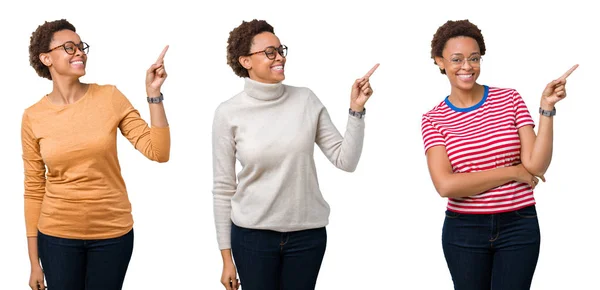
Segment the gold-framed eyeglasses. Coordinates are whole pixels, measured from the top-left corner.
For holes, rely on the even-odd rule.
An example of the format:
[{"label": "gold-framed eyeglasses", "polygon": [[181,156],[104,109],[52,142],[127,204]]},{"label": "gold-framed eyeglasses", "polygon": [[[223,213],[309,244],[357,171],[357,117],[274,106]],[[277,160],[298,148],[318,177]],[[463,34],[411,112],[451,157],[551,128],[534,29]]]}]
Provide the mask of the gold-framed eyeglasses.
[{"label": "gold-framed eyeglasses", "polygon": [[70,55],[74,55],[76,51],[76,49],[78,49],[85,54],[88,54],[89,50],[89,46],[88,44],[84,42],[80,42],[79,44],[75,44],[75,43],[71,41],[68,41],[47,51],[46,53],[48,53],[54,50],[62,47],[66,53]]},{"label": "gold-framed eyeglasses", "polygon": [[468,57],[470,58],[465,58],[461,56],[454,56],[449,59],[443,58],[446,60],[453,66],[458,67],[462,67],[466,61],[468,62],[470,66],[475,67],[479,67],[481,63],[482,59],[482,55],[476,55],[472,56]]},{"label": "gold-framed eyeglasses", "polygon": [[280,53],[278,54],[285,58],[287,54],[288,47],[284,45],[280,45],[279,47],[270,46],[261,51],[254,52],[247,55],[247,56],[251,56],[255,54],[263,53],[264,52],[267,58],[273,61],[276,57],[276,53]]}]

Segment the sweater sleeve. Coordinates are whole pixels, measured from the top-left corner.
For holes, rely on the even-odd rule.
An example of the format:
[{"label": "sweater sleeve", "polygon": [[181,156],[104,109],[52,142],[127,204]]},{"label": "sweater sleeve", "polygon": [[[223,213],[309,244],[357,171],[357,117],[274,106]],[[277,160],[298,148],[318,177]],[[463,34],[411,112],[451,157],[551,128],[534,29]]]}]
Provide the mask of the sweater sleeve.
[{"label": "sweater sleeve", "polygon": [[221,104],[215,112],[213,123],[212,132],[213,182],[213,209],[219,249],[231,249],[231,240],[230,236],[231,230],[231,200],[236,191],[237,187],[235,167],[236,160],[235,151],[236,153],[233,129],[228,123]]},{"label": "sweater sleeve", "polygon": [[170,154],[170,131],[169,127],[155,127],[149,128],[148,124],[141,117],[138,111],[132,105],[128,99],[114,86],[111,98],[116,113],[119,119],[119,128],[121,132],[131,143],[139,151],[145,156],[153,161],[162,162],[168,162]]},{"label": "sweater sleeve", "polygon": [[39,141],[35,136],[33,132],[32,126],[26,112],[23,115],[21,129],[22,152],[22,156],[24,164],[24,209],[26,225],[26,233],[27,237],[36,237],[38,230],[38,222],[40,214],[42,202],[45,194],[46,170],[44,162],[41,155]]},{"label": "sweater sleeve", "polygon": [[320,148],[324,154],[336,167],[345,171],[352,172],[356,169],[362,152],[364,137],[365,122],[363,118],[348,115],[348,117],[345,134],[342,136],[334,125],[326,109],[311,90],[312,96],[317,103],[319,109],[317,129],[315,142]]}]

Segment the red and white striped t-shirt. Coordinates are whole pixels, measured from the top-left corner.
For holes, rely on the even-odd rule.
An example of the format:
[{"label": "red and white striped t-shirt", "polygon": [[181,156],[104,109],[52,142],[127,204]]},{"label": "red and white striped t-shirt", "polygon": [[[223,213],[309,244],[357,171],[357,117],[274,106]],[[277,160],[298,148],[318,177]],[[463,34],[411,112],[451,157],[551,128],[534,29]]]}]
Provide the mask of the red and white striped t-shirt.
[{"label": "red and white striped t-shirt", "polygon": [[[457,173],[465,173],[482,171],[515,165],[520,162],[520,141],[518,133],[519,128],[528,125],[534,126],[534,122],[523,100],[516,90],[491,87],[484,86],[485,90],[484,96],[478,104],[468,108],[457,108],[446,99],[422,116],[422,130],[425,152],[430,148],[436,146],[445,146],[453,171]],[[488,214],[511,211],[535,204],[532,188],[526,183],[511,182],[470,197],[448,199],[448,210],[461,213]]]}]

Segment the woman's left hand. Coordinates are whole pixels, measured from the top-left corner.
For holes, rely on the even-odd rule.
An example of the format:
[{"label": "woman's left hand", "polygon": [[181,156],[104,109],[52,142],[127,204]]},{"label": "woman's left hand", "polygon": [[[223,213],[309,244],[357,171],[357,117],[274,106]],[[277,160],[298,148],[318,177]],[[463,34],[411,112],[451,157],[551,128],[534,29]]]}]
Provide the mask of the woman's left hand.
[{"label": "woman's left hand", "polygon": [[357,79],[353,85],[351,93],[351,100],[350,107],[353,111],[357,112],[361,112],[364,110],[364,106],[367,101],[373,93],[373,91],[370,85],[369,78],[375,71],[378,68],[379,64],[376,64],[363,78]]},{"label": "woman's left hand", "polygon": [[549,83],[543,91],[541,101],[541,105],[542,109],[547,110],[552,110],[555,104],[560,101],[566,97],[566,80],[569,75],[579,66],[576,64],[564,74],[559,78]]},{"label": "woman's left hand", "polygon": [[168,44],[163,50],[155,63],[147,70],[146,79],[146,92],[149,97],[156,97],[160,95],[160,90],[162,85],[167,78],[167,74],[164,65],[164,57],[169,47]]}]

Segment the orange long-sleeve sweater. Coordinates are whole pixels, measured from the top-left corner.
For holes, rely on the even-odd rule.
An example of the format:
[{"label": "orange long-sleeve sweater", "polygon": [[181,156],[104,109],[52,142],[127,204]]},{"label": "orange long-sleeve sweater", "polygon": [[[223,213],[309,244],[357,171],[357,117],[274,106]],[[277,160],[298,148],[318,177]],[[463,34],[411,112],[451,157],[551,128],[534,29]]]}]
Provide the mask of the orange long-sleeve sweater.
[{"label": "orange long-sleeve sweater", "polygon": [[115,86],[90,84],[84,96],[75,103],[61,106],[52,104],[46,96],[32,106],[26,109],[23,115],[21,132],[25,178],[24,185],[26,231],[28,237],[36,237],[38,230],[48,235],[65,238],[80,239],[101,239],[118,237],[127,233],[133,226],[131,207],[117,157],[116,136],[117,128],[141,152],[150,159],[160,162],[167,162],[170,151],[170,128],[149,127],[129,101]]}]

